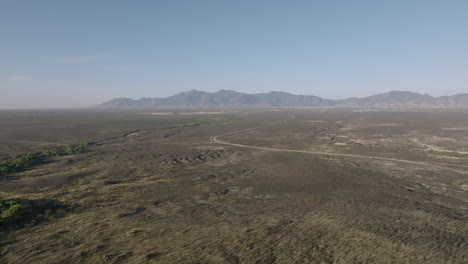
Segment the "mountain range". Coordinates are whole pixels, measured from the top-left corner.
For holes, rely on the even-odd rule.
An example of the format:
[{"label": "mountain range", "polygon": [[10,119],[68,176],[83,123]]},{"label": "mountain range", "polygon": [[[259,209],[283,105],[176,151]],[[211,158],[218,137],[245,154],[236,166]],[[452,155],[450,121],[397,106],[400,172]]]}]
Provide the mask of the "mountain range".
[{"label": "mountain range", "polygon": [[98,108],[120,109],[133,108],[194,108],[217,109],[228,108],[232,109],[247,108],[324,108],[332,107],[339,108],[365,108],[388,109],[447,109],[468,108],[468,94],[460,94],[449,96],[433,97],[427,94],[421,94],[413,92],[403,91],[393,91],[386,93],[360,98],[336,99],[326,99],[311,95],[298,95],[282,92],[275,92],[251,94],[237,92],[230,90],[222,90],[212,93],[195,90],[183,92],[165,98],[143,98],[136,100],[128,98],[117,98],[93,107]]}]

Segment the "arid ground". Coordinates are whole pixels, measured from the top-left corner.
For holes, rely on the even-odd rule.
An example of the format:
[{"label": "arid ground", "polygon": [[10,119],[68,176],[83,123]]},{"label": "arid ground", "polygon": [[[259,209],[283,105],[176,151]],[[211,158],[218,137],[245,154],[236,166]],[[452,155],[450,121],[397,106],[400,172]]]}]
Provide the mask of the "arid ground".
[{"label": "arid ground", "polygon": [[[11,161],[27,154],[54,150],[61,154],[47,156],[39,163],[0,176],[0,199],[15,201],[24,205],[27,210],[15,216],[4,215],[0,219],[0,263],[468,263],[468,111],[367,111],[345,110],[217,111],[212,114],[204,111],[149,111],[46,110],[40,111],[0,111],[0,161]],[[87,143],[84,151],[63,153],[58,150],[81,143]]]}]

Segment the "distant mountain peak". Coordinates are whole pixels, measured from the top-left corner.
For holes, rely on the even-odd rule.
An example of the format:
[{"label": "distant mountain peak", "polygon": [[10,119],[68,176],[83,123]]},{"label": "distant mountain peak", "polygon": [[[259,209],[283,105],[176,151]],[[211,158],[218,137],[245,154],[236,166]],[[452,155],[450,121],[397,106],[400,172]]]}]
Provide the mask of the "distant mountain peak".
[{"label": "distant mountain peak", "polygon": [[210,108],[214,109],[219,108],[315,108],[319,107],[352,108],[377,108],[400,109],[449,108],[468,108],[468,94],[462,94],[450,96],[434,97],[428,94],[422,94],[414,92],[393,90],[388,92],[361,98],[356,97],[340,100],[323,99],[323,98],[311,95],[296,95],[285,92],[277,91],[271,91],[267,93],[248,94],[235,91],[222,89],[212,93],[197,90],[193,89],[188,91],[178,93],[172,96],[164,98],[143,98],[136,100],[125,98],[116,98],[94,107],[99,108]]}]

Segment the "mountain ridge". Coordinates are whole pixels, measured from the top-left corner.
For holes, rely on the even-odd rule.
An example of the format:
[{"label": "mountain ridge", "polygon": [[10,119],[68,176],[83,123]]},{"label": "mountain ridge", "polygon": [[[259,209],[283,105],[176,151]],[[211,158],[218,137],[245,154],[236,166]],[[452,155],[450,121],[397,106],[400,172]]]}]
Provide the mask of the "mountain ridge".
[{"label": "mountain ridge", "polygon": [[209,109],[230,108],[232,109],[241,108],[351,108],[402,109],[445,109],[468,108],[468,94],[459,94],[448,96],[444,96],[434,97],[428,94],[423,94],[407,91],[392,91],[360,98],[356,97],[344,99],[327,99],[312,95],[297,95],[285,92],[275,91],[264,93],[247,94],[231,90],[220,90],[213,93],[196,90],[190,90],[163,98],[141,98],[136,100],[128,98],[116,98],[93,107],[96,108],[119,109],[138,108],[202,108]]}]

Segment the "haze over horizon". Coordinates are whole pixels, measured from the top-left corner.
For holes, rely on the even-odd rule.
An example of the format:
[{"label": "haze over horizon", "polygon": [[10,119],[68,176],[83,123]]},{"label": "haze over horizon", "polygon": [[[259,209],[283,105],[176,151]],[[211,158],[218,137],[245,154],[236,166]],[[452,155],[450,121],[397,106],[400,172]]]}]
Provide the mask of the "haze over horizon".
[{"label": "haze over horizon", "polygon": [[2,36],[0,43],[0,109],[33,108],[89,107],[117,97],[139,98],[144,97],[166,97],[181,92],[194,89],[211,92],[223,89],[247,93],[278,91],[336,99],[368,96],[395,90],[427,93],[433,96],[453,95],[468,92],[468,2],[460,0],[438,1],[315,1],[205,1],[78,1],[5,1],[0,4],[0,29]]}]

